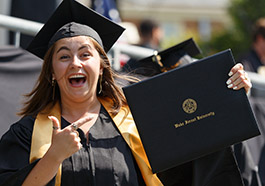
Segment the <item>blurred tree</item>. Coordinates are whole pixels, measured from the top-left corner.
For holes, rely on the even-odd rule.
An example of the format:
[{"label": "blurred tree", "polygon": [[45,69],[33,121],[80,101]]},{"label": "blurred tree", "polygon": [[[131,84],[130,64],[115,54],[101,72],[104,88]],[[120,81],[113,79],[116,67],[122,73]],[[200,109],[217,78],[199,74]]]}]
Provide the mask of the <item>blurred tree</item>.
[{"label": "blurred tree", "polygon": [[199,41],[199,45],[202,49],[205,56],[215,53],[228,48],[231,48],[236,59],[240,53],[246,50],[250,47],[252,40],[252,26],[257,19],[265,16],[265,12],[264,10],[265,4],[265,0],[231,0],[230,5],[228,9],[228,13],[229,13],[233,22],[233,28],[228,28],[220,32],[214,34],[210,41],[206,42]]}]

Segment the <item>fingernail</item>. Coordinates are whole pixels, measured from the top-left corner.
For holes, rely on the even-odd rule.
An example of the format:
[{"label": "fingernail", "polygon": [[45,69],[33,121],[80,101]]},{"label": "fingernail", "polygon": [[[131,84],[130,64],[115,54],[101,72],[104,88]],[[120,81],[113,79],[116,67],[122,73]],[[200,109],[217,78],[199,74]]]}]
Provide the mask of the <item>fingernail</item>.
[{"label": "fingernail", "polygon": [[93,116],[89,116],[90,121],[92,118],[93,120]]},{"label": "fingernail", "polygon": [[226,87],[230,88],[234,85],[232,84],[230,84]]},{"label": "fingernail", "polygon": [[236,86],[232,88],[235,89],[233,90],[237,89],[237,86]]},{"label": "fingernail", "polygon": [[230,84],[232,81],[229,79],[226,83],[226,84]]},{"label": "fingernail", "polygon": [[232,76],[233,74],[233,72],[231,70],[228,75],[228,76]]}]

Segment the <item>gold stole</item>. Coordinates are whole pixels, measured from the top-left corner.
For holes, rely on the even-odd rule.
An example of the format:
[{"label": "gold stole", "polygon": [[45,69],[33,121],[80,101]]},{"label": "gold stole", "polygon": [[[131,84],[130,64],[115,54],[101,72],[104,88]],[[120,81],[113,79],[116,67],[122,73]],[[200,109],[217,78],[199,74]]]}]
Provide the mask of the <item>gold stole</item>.
[{"label": "gold stole", "polygon": [[[147,186],[161,186],[163,185],[155,174],[153,174],[142,144],[139,135],[128,107],[122,107],[120,111],[117,115],[113,116],[110,114],[113,120],[126,142],[129,146],[138,165],[144,180]],[[52,131],[52,123],[46,116],[53,115],[59,119],[61,118],[60,105],[57,103],[48,114],[38,114],[34,124],[32,139],[30,158],[30,162],[31,162],[44,156],[48,149],[51,143]],[[110,100],[104,99],[99,99],[99,100],[106,110],[109,111],[112,105]],[[57,173],[56,180],[56,186],[61,186],[61,165]]]},{"label": "gold stole", "polygon": [[[59,121],[61,125],[61,112],[59,103],[55,103],[57,104],[52,108],[50,112],[46,112],[46,110],[44,110],[43,114],[39,113],[36,118],[35,121],[33,129],[31,144],[30,159],[30,163],[31,163],[36,160],[43,157],[44,155],[48,150],[51,144],[52,132],[53,132],[52,125],[53,127],[52,121],[47,117],[50,116],[55,116]],[[60,166],[57,173],[55,186],[60,186],[61,184],[61,166]]]}]

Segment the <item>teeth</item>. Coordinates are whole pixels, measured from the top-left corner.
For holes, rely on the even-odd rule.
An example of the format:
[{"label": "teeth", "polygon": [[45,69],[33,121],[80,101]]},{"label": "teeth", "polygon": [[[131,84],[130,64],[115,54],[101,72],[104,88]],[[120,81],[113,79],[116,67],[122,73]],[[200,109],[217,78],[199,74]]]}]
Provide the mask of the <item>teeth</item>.
[{"label": "teeth", "polygon": [[85,78],[85,76],[80,74],[76,74],[78,75],[73,75],[69,77],[70,79],[73,78]]}]

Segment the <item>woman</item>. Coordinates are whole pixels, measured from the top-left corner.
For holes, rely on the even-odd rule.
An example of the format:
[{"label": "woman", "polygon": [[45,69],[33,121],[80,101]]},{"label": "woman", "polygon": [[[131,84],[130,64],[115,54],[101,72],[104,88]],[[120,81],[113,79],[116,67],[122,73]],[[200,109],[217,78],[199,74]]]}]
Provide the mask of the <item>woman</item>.
[{"label": "woman", "polygon": [[[86,25],[73,22],[69,22],[50,36],[48,48],[45,52],[43,67],[35,89],[28,95],[29,99],[21,113],[23,118],[12,126],[0,141],[0,184],[7,185],[114,185],[163,185],[158,177],[152,173],[137,131],[131,117],[124,97],[119,87],[115,85],[114,80],[115,75],[111,70],[110,64],[103,47],[101,35],[92,28]],[[231,69],[228,87],[237,90],[244,87],[247,93],[252,85],[244,72],[242,65],[238,64]],[[82,6],[76,2],[65,0],[62,6]],[[33,43],[43,35],[38,34]],[[39,32],[47,35],[45,30]],[[58,9],[62,9],[61,5]]]}]

